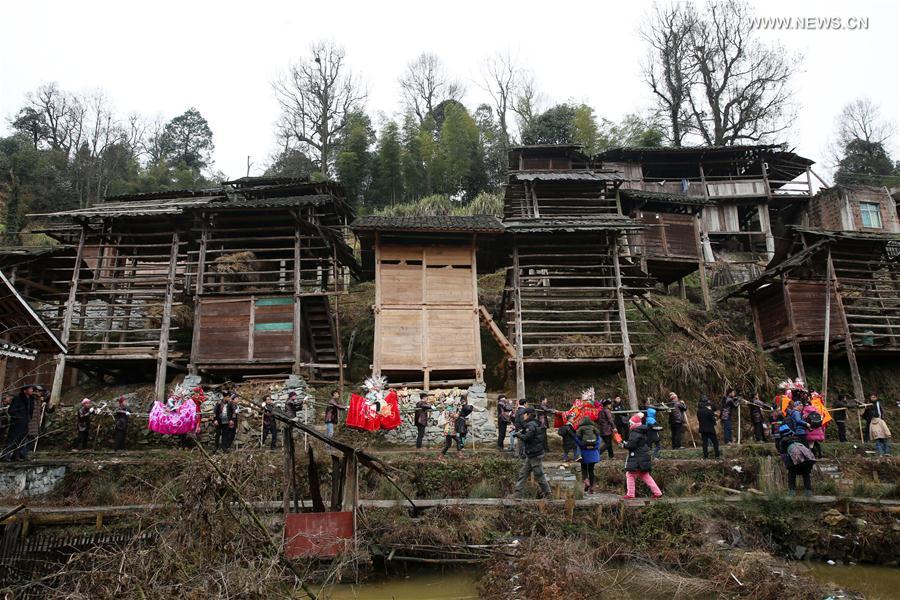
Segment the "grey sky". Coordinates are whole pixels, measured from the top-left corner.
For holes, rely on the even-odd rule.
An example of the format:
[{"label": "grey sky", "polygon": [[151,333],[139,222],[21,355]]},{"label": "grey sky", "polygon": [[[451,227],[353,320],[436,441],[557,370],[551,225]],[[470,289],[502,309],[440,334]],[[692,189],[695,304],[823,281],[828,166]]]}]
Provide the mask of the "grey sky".
[{"label": "grey sky", "polygon": [[[170,118],[195,105],[209,121],[215,136],[215,167],[229,176],[243,176],[249,154],[257,174],[275,148],[273,125],[277,110],[270,82],[315,39],[332,39],[345,46],[349,65],[364,78],[369,90],[368,111],[378,123],[379,115],[393,116],[398,111],[399,89],[397,81],[407,62],[425,50],[441,56],[451,74],[467,84],[466,104],[472,109],[487,97],[478,86],[484,58],[498,51],[509,51],[531,70],[548,103],[570,100],[588,102],[600,116],[613,120],[650,106],[652,101],[639,69],[645,50],[636,30],[650,2],[472,2],[465,0],[444,3],[406,2],[205,2],[183,0],[179,2],[13,2],[4,7],[4,34],[0,39],[0,130],[8,132],[7,118],[23,104],[25,94],[44,82],[55,81],[64,89],[74,91],[105,90],[120,115],[133,111]],[[789,2],[764,0],[755,3],[758,16],[869,18],[868,31],[793,31],[762,34],[806,55],[802,70],[793,82],[800,111],[791,131],[782,138],[803,154],[824,163],[835,116],[843,104],[863,95],[872,98],[892,121],[900,123],[900,12],[898,2]],[[900,151],[900,139],[896,135],[891,150]]]}]

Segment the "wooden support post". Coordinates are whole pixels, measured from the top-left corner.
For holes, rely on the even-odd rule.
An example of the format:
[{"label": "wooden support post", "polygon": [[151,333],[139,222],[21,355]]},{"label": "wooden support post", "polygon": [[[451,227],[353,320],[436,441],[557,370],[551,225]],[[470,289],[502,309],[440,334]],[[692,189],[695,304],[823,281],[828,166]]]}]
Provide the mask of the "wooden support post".
[{"label": "wooden support post", "polygon": [[472,236],[471,249],[472,298],[473,322],[473,332],[475,348],[475,360],[474,369],[476,381],[481,382],[484,380],[483,374],[484,368],[482,355],[480,322],[477,273],[477,234]]},{"label": "wooden support post", "polygon": [[293,472],[292,455],[293,449],[292,436],[293,432],[291,426],[285,425],[283,428],[283,471],[282,494],[282,510],[286,516],[290,511],[290,495]]},{"label": "wooden support post", "polygon": [[165,397],[165,389],[168,359],[170,325],[179,249],[179,234],[177,228],[173,233],[167,277],[166,288],[161,325],[159,345],[157,356],[157,363],[155,387],[155,399],[162,401]]},{"label": "wooden support post", "polygon": [[191,355],[189,367],[189,374],[197,375],[197,362],[199,355],[199,340],[201,325],[200,321],[201,311],[201,303],[204,291],[203,286],[205,279],[206,259],[209,231],[209,217],[205,214],[201,215],[202,223],[202,228],[198,256],[198,262],[196,274],[195,288],[193,297],[194,305],[194,313],[191,350]]},{"label": "wooden support post", "polygon": [[[76,300],[76,296],[84,250],[86,231],[86,226],[82,224],[72,275],[68,296],[65,307],[61,332],[59,339],[64,345],[68,345]],[[65,353],[59,353],[57,357],[57,362],[51,391],[50,402],[53,406],[57,405],[60,399],[66,362]]]},{"label": "wooden support post", "polygon": [[680,299],[685,300],[686,298],[686,288],[684,278],[680,278],[677,283],[678,283],[678,291]]},{"label": "wooden support post", "polygon": [[520,282],[520,269],[518,247],[518,241],[513,239],[513,290],[515,321],[515,340],[516,366],[516,391],[517,399],[526,398],[525,382],[523,340],[522,323],[522,308]]},{"label": "wooden support post", "polygon": [[798,332],[796,328],[792,300],[791,298],[787,279],[782,279],[782,289],[783,299],[786,309],[791,339],[791,346],[793,351],[797,376],[806,382],[806,377],[801,348],[797,340]]},{"label": "wooden support post", "polygon": [[303,333],[302,324],[302,296],[301,275],[302,271],[301,266],[302,262],[301,247],[301,233],[299,221],[295,226],[294,260],[293,263],[294,270],[293,277],[294,282],[293,327],[293,354],[294,360],[292,369],[292,373],[296,375],[300,374],[302,359],[302,337]]},{"label": "wooden support post", "polygon": [[706,267],[702,239],[702,218],[701,213],[698,213],[694,223],[695,242],[697,247],[698,255],[698,271],[704,308],[707,312],[711,310],[711,302],[706,273]]},{"label": "wooden support post", "polygon": [[[341,510],[346,511],[355,511],[358,501],[357,491],[358,465],[358,459],[355,452],[345,454],[345,463],[343,476]],[[355,515],[354,517],[354,530],[355,528]]]},{"label": "wooden support post", "polygon": [[638,401],[634,369],[634,359],[629,337],[626,311],[619,259],[617,234],[613,231],[612,236],[611,250],[614,272],[617,304],[618,304],[619,323],[622,341],[622,347],[629,404],[631,410],[638,410]]},{"label": "wooden support post", "polygon": [[[826,268],[826,291],[825,304],[824,327],[824,340],[823,355],[822,378],[821,393],[823,397],[823,401],[827,402],[828,392],[828,369],[829,365],[830,331],[831,309],[832,282],[830,269]],[[827,264],[830,265],[831,259],[831,248],[829,245],[827,257]]]},{"label": "wooden support post", "polygon": [[373,350],[373,365],[372,363],[373,376],[377,377],[381,375],[381,336],[380,332],[381,326],[381,311],[382,307],[381,294],[382,285],[381,276],[381,262],[380,239],[377,230],[374,237],[375,267],[375,303],[373,308],[375,323]]},{"label": "wooden support post", "polygon": [[845,348],[851,373],[851,377],[857,402],[861,403],[864,402],[864,392],[853,345],[852,336],[843,303],[843,299],[840,293],[840,284],[837,279],[831,255],[829,251],[827,262],[828,276],[832,283],[834,289],[845,338]]},{"label": "wooden support post", "polygon": [[336,242],[332,242],[333,258],[333,270],[334,307],[333,315],[335,348],[338,361],[339,375],[338,391],[343,394],[345,379],[345,368],[344,364],[345,360],[341,336],[340,321],[340,290],[338,286],[338,259]]}]

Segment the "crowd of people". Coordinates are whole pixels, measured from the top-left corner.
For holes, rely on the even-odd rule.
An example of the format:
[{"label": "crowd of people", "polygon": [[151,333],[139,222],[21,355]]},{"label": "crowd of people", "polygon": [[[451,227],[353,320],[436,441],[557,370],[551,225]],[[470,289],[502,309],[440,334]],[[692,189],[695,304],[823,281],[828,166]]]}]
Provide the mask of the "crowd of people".
[{"label": "crowd of people", "polygon": [[[550,450],[548,432],[552,427],[562,441],[562,462],[579,462],[585,494],[596,491],[596,466],[604,456],[613,460],[617,446],[626,452],[626,498],[634,497],[636,480],[644,481],[655,498],[662,494],[651,474],[653,460],[660,458],[662,445],[660,417],[667,413],[673,451],[683,447],[685,429],[694,437],[689,425],[688,404],[671,391],[663,403],[647,399],[638,410],[628,410],[620,396],[597,400],[592,390],[587,390],[566,410],[558,410],[545,395],[535,407],[525,398],[512,401],[502,393],[497,399],[497,450],[516,454],[523,461],[516,484],[516,494],[521,494],[526,480],[534,475],[544,495],[550,494],[542,460]],[[822,458],[822,445],[830,424],[834,422],[839,442],[847,442],[847,411],[856,408],[862,410],[860,424],[864,441],[873,441],[878,455],[889,455],[891,433],[884,418],[884,407],[876,394],[870,395],[869,402],[861,405],[843,393],[827,409],[820,395],[797,380],[783,384],[774,401],[768,404],[755,392],[747,399],[738,395],[735,389],[727,389],[720,402],[714,403],[704,394],[697,403],[696,418],[703,458],[721,458],[719,430],[725,445],[735,443],[735,421],[745,405],[755,441],[764,442],[771,438],[788,472],[789,492],[795,494],[797,478],[801,478],[807,495],[811,493],[810,473],[816,461]],[[8,424],[2,461],[25,460],[36,449],[45,415],[54,410],[43,387],[29,384],[2,398]],[[113,450],[125,450],[131,412],[126,397],[119,397],[113,410],[83,398],[75,414],[75,450],[85,450],[89,447],[93,417],[106,414],[113,418]],[[233,448],[241,412],[238,393],[232,391],[221,394],[208,421],[213,430],[213,450],[227,452]],[[440,419],[444,442],[438,454],[442,459],[453,446],[461,458],[466,445],[473,408],[464,397],[458,405],[446,406]],[[279,435],[272,396],[266,396],[262,403],[261,445],[275,449]],[[424,398],[415,405],[412,421],[417,430],[416,449],[423,449],[425,433],[435,406]],[[331,438],[344,410],[340,393],[335,389],[324,409],[325,435]],[[301,398],[292,390],[283,404],[284,412],[290,419],[300,415],[310,398]],[[181,436],[183,445],[195,442],[199,434],[200,418],[194,434]]]}]

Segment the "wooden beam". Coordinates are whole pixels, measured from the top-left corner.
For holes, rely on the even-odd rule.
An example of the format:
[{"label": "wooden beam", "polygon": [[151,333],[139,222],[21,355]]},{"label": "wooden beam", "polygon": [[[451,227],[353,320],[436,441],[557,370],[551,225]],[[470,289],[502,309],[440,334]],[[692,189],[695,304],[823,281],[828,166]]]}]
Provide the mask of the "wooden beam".
[{"label": "wooden beam", "polygon": [[484,306],[479,306],[478,311],[480,319],[488,328],[494,338],[510,360],[516,360],[517,357],[514,345],[510,342],[497,325],[490,314]]},{"label": "wooden beam", "polygon": [[[832,281],[830,276],[826,273],[826,286],[824,328],[824,339],[821,393],[823,397],[823,401],[827,401],[828,389],[828,367],[830,343],[831,296],[832,292]],[[831,258],[831,248],[829,244],[827,257],[829,262]]]},{"label": "wooden beam", "polygon": [[805,382],[806,378],[805,370],[802,353],[798,339],[798,333],[795,322],[793,307],[787,280],[782,280],[782,287],[783,301],[785,305],[790,331],[791,346],[794,356],[797,375]]},{"label": "wooden beam", "polygon": [[300,375],[302,359],[302,342],[303,330],[302,325],[303,321],[302,306],[302,288],[301,284],[302,268],[301,230],[299,220],[295,225],[294,246],[293,277],[294,285],[293,294],[294,298],[293,311],[293,361],[292,373],[296,375]]},{"label": "wooden beam", "polygon": [[698,273],[700,281],[702,297],[705,309],[708,313],[712,308],[711,301],[706,274],[705,260],[703,248],[701,232],[702,228],[702,213],[699,212],[694,222],[694,233],[699,257],[698,264]]},{"label": "wooden beam", "polygon": [[381,254],[379,233],[377,230],[374,235],[375,271],[375,303],[373,308],[375,323],[373,350],[373,376],[377,377],[381,375],[381,335],[380,330],[382,326],[380,313],[382,308],[381,291],[383,283],[381,279]]},{"label": "wooden beam", "polygon": [[477,234],[472,236],[471,245],[471,263],[472,285],[472,307],[474,316],[473,333],[474,338],[475,366],[476,380],[483,381],[484,368],[481,344],[480,325],[480,309],[478,291],[477,266]]},{"label": "wooden beam", "polygon": [[199,347],[201,326],[200,322],[201,312],[201,299],[203,292],[203,283],[205,278],[206,262],[206,257],[209,233],[209,217],[203,213],[202,218],[202,229],[201,233],[197,266],[197,274],[195,284],[195,289],[193,297],[194,301],[194,314],[190,360],[189,365],[189,373],[196,375],[197,373],[196,363],[199,355]]},{"label": "wooden beam", "polygon": [[170,324],[171,319],[172,305],[177,269],[179,246],[179,234],[177,229],[173,232],[166,284],[165,298],[161,320],[161,325],[157,363],[155,387],[155,399],[162,401],[165,397],[165,388],[168,359]]},{"label": "wooden beam", "polygon": [[520,278],[520,269],[518,247],[518,240],[513,239],[513,293],[515,317],[515,347],[516,391],[517,399],[526,398],[525,383],[525,376],[523,355],[524,351],[523,345],[522,324],[522,308]]},{"label": "wooden beam", "polygon": [[[82,224],[69,290],[63,317],[63,323],[59,339],[64,345],[68,344],[70,335],[78,285],[85,243],[86,229]],[[65,353],[59,353],[57,357],[57,362],[51,391],[50,402],[51,406],[57,405],[60,399],[63,380],[65,372],[66,358]]]},{"label": "wooden beam", "polygon": [[620,326],[621,337],[629,405],[632,410],[638,410],[638,401],[631,344],[629,339],[628,328],[618,251],[618,241],[613,233],[611,248],[613,262]]}]

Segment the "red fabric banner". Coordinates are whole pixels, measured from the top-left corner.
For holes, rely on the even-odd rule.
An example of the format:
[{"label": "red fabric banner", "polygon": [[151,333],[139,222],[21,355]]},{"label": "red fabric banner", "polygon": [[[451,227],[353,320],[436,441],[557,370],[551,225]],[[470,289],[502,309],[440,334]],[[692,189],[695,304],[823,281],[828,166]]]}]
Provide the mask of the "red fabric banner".
[{"label": "red fabric banner", "polygon": [[401,422],[398,397],[396,391],[391,390],[381,403],[368,403],[365,398],[352,393],[346,419],[346,426],[367,431],[375,431],[380,429],[389,430],[394,429],[399,426]]}]

